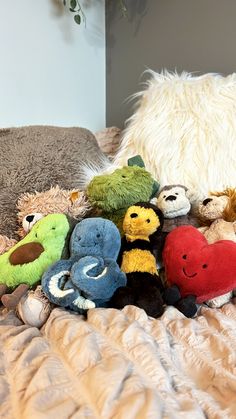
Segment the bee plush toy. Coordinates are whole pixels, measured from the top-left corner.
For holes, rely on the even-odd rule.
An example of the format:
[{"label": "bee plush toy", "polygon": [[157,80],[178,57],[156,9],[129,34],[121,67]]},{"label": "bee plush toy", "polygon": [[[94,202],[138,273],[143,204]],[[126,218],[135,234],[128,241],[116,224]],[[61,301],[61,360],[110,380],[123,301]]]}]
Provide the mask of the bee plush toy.
[{"label": "bee plush toy", "polygon": [[125,236],[122,242],[120,257],[121,270],[126,273],[127,279],[127,286],[118,288],[112,298],[110,306],[120,309],[127,305],[135,305],[145,310],[148,315],[155,318],[161,316],[164,310],[164,306],[162,297],[163,287],[162,282],[158,274],[156,260],[153,250],[160,234],[163,224],[164,217],[162,211],[153,204],[140,202],[128,208],[123,221],[123,229]]}]

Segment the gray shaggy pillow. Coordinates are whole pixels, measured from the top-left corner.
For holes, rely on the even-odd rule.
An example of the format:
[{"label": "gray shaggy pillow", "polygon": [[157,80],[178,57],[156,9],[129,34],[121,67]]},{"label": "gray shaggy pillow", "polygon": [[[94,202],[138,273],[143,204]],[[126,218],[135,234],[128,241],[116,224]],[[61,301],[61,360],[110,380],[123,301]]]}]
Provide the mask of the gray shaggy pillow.
[{"label": "gray shaggy pillow", "polygon": [[47,126],[31,126],[19,128],[0,129],[0,234],[13,238],[17,229],[17,211],[16,206],[19,196],[24,192],[44,191],[57,184],[62,188],[66,189],[79,188],[81,172],[81,165],[85,162],[92,164],[98,164],[99,160],[104,163],[105,156],[101,151],[93,134],[88,130],[81,128],[66,128]]}]

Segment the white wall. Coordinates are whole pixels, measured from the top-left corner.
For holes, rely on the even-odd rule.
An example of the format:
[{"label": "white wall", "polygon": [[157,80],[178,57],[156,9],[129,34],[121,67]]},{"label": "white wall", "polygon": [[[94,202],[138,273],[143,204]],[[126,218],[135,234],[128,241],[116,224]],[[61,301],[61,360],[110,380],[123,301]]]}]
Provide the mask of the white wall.
[{"label": "white wall", "polygon": [[45,124],[64,126],[83,126],[94,131],[105,127],[105,0],[82,0],[86,17],[86,26],[74,23],[72,13],[66,12],[61,0],[0,0],[0,127],[5,127],[38,124]]}]

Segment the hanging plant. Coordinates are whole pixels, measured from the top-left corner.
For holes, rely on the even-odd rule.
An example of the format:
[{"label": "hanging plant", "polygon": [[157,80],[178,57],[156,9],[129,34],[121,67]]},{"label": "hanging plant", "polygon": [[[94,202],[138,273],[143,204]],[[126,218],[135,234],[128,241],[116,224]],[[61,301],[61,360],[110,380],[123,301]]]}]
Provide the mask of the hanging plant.
[{"label": "hanging plant", "polygon": [[[82,8],[79,0],[63,0],[63,3],[65,7],[69,5],[69,9],[74,15],[74,21],[78,24],[80,25],[82,20],[85,22],[86,20],[86,18]],[[127,8],[125,4],[124,0],[118,0],[121,11],[123,16],[127,17]]]},{"label": "hanging plant", "polygon": [[66,1],[68,0],[63,0],[64,7],[65,5],[66,7],[68,2],[69,4],[69,9],[73,14],[74,12],[74,20],[77,24],[81,24],[82,18],[85,22],[85,15],[82,8],[79,0],[72,0]]}]

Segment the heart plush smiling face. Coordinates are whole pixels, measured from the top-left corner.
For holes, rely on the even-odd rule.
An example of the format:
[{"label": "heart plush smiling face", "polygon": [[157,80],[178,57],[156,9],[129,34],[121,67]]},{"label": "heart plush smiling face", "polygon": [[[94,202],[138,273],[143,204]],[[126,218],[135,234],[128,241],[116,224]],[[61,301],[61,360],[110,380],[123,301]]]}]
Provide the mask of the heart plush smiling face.
[{"label": "heart plush smiling face", "polygon": [[191,226],[182,226],[176,228],[168,234],[163,252],[163,258],[168,284],[178,286],[182,297],[189,295],[196,295],[198,304],[213,298],[222,295],[236,288],[236,243],[226,240],[222,240],[210,245],[209,246],[204,236],[195,228]]}]

